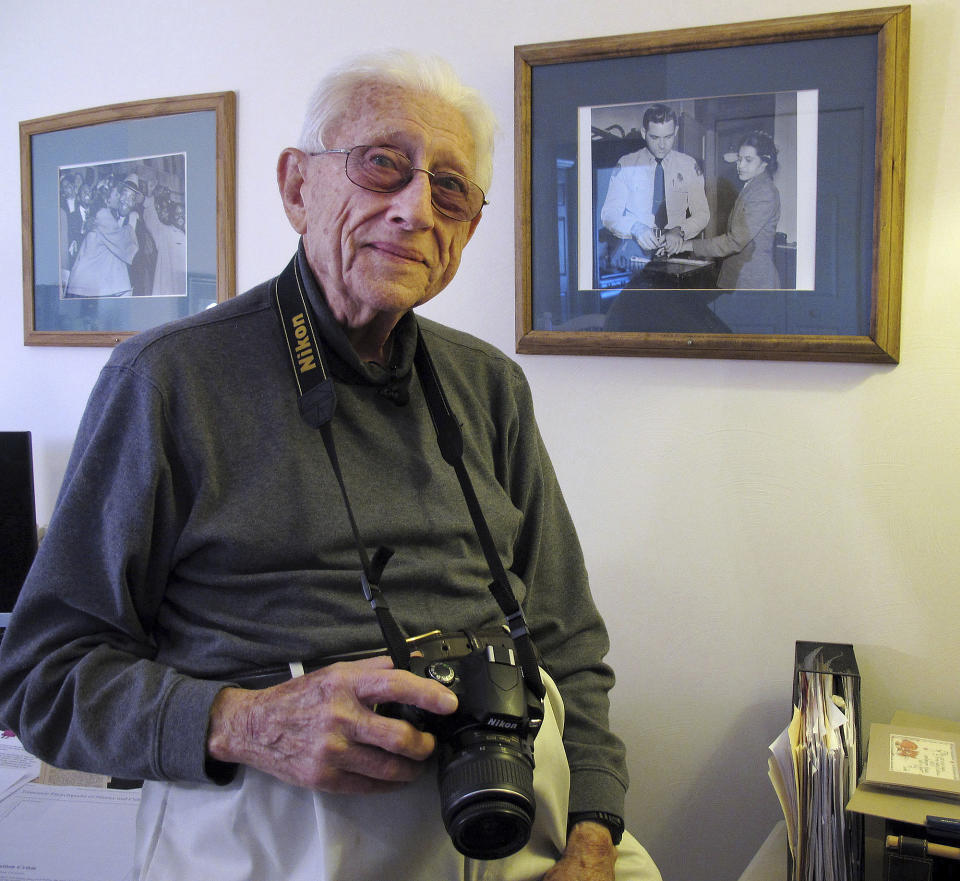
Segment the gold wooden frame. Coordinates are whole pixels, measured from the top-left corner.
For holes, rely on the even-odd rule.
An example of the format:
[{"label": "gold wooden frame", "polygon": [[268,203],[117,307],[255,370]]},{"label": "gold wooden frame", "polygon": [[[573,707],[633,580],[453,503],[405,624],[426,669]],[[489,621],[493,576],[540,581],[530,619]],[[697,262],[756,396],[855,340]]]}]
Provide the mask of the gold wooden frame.
[{"label": "gold wooden frame", "polygon": [[[518,353],[655,356],[897,363],[899,359],[900,303],[910,6],[894,6],[886,8],[787,18],[766,21],[517,46],[515,50],[516,348]],[[667,333],[533,330],[532,278],[532,71],[534,67],[639,56],[873,34],[877,40],[875,173],[870,333],[864,336]]]},{"label": "gold wooden frame", "polygon": [[219,303],[234,295],[236,264],[235,248],[236,162],[236,92],[230,91],[132,102],[93,108],[20,122],[24,308],[24,344],[50,346],[113,346],[136,331],[95,331],[37,330],[35,324],[34,238],[35,234],[33,197],[34,173],[32,138],[37,135],[105,123],[122,122],[206,111],[215,112],[215,155],[211,158],[215,165],[216,209],[216,298]]}]

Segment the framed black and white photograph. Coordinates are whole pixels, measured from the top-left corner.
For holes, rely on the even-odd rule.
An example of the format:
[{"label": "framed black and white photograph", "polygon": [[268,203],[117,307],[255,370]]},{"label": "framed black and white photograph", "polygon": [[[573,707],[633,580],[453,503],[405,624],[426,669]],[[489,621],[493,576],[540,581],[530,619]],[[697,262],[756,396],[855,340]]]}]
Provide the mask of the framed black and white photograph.
[{"label": "framed black and white photograph", "polygon": [[113,345],[138,331],[198,312],[232,295],[235,287],[235,93],[227,92],[105,106],[20,123],[23,222],[24,338],[26,345]]},{"label": "framed black and white photograph", "polygon": [[525,353],[602,354],[896,362],[898,355],[909,6],[884,9],[516,47],[517,351]]},{"label": "framed black and white photograph", "polygon": [[[730,267],[722,289],[814,289],[815,265],[817,91],[709,97],[580,108],[578,154],[592,161],[578,165],[579,204],[596,205],[596,212],[579,212],[579,289],[718,288],[717,263],[708,257],[695,257],[690,246],[699,238],[713,239],[728,233],[730,214],[739,196],[756,192],[743,211],[745,229],[733,232],[753,242],[749,257]],[[652,247],[645,248],[631,230],[647,230]],[[677,229],[676,251],[667,245],[666,230]]]}]

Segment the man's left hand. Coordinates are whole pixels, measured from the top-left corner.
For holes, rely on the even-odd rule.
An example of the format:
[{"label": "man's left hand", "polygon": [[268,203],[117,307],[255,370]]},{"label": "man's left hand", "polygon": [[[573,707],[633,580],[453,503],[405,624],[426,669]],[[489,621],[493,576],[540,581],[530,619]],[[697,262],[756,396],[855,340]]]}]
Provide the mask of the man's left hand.
[{"label": "man's left hand", "polygon": [[614,865],[617,858],[617,852],[612,842],[609,830],[601,824],[586,821],[575,824],[570,832],[563,857],[543,876],[543,881],[614,881]]},{"label": "man's left hand", "polygon": [[664,236],[664,241],[662,249],[667,257],[672,256],[683,249],[684,241],[684,236],[679,226],[665,231]]}]

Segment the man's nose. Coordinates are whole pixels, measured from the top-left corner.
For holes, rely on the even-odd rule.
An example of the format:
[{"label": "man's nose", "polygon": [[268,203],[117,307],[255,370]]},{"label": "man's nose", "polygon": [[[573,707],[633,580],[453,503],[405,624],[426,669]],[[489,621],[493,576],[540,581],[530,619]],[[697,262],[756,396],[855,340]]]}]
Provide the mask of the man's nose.
[{"label": "man's nose", "polygon": [[431,177],[429,173],[422,169],[414,169],[412,178],[405,187],[395,193],[393,203],[395,207],[397,219],[417,229],[431,228],[435,221],[434,209],[432,204]]}]

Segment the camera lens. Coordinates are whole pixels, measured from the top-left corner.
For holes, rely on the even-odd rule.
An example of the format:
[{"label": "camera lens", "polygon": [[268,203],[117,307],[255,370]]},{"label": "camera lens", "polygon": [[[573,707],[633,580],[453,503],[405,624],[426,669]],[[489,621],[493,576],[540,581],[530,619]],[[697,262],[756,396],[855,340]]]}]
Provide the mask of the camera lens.
[{"label": "camera lens", "polygon": [[487,860],[498,859],[514,854],[526,844],[530,837],[531,817],[526,811],[508,801],[490,801],[470,806],[455,815],[449,833],[454,844],[458,851],[470,858]]},{"label": "camera lens", "polygon": [[446,763],[441,760],[440,775],[441,812],[446,829],[458,851],[467,857],[487,860],[503,858],[520,850],[529,840],[535,812],[532,761],[520,751],[519,739],[495,735],[483,743],[473,743]]}]

